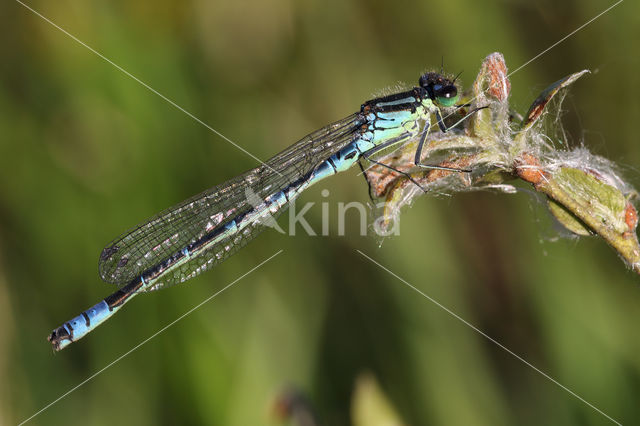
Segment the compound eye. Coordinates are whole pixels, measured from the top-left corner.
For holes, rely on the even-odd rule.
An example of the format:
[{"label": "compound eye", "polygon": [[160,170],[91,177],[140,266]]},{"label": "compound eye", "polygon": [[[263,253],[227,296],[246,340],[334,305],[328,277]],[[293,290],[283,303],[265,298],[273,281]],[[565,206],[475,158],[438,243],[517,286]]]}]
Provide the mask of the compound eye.
[{"label": "compound eye", "polygon": [[436,96],[437,102],[444,106],[449,107],[454,105],[458,101],[458,97],[457,88],[453,85],[449,85],[445,86],[441,86],[436,89],[434,86],[434,92]]}]

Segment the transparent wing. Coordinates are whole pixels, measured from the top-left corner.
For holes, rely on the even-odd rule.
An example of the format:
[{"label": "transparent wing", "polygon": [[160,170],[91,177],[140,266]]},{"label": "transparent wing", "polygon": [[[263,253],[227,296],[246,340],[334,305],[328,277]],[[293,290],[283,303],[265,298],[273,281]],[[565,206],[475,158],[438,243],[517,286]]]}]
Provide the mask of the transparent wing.
[{"label": "transparent wing", "polygon": [[[125,284],[139,276],[145,271],[166,260],[189,244],[198,240],[208,233],[232,220],[236,216],[252,209],[251,198],[264,200],[268,196],[284,189],[292,182],[312,171],[317,165],[348,144],[363,122],[358,113],[354,114],[311,133],[262,165],[186,200],[181,203],[158,214],[119,237],[104,248],[99,258],[99,272],[102,279],[108,283]],[[186,280],[229,257],[264,229],[264,223],[257,222],[244,229],[241,234],[231,235],[213,246],[192,256],[189,261],[159,279],[152,290],[175,284]],[[247,197],[247,193],[256,194]]]}]

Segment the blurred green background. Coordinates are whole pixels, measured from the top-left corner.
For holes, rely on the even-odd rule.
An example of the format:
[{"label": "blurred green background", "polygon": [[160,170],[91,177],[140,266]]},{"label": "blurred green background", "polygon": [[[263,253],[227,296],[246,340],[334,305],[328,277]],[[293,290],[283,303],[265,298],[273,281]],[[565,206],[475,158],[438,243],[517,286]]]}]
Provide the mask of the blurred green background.
[{"label": "blurred green background", "polygon": [[[44,338],[54,328],[114,291],[97,277],[97,258],[103,246],[122,232],[164,208],[255,166],[256,162],[14,1],[0,4],[1,42],[0,98],[0,424],[15,424],[25,419],[278,250],[283,253],[32,420],[30,424],[168,424],[273,425],[272,404],[282,387],[292,385],[304,392],[328,425],[350,425],[353,388],[359,373],[370,371],[403,421],[413,425],[611,424],[606,418],[355,252],[363,251],[623,424],[637,424],[640,419],[640,281],[600,239],[561,239],[537,200],[523,192],[513,196],[489,193],[464,194],[449,198],[421,197],[402,216],[400,236],[383,240],[359,236],[358,215],[351,215],[345,236],[337,236],[336,203],[368,200],[366,186],[356,168],[306,191],[299,202],[317,202],[305,217],[318,233],[322,225],[321,201],[330,203],[330,237],[309,237],[300,228],[295,238],[268,231],[230,260],[182,286],[139,297],[90,336],[55,355]],[[471,1],[438,2],[247,0],[125,2],[121,1],[32,1],[28,4],[261,159],[270,157],[307,133],[357,110],[362,102],[399,81],[412,85],[426,68],[439,68],[442,55],[448,72],[464,71],[461,84],[470,85],[485,55],[500,50],[513,70],[612,4],[605,1]],[[640,93],[638,4],[628,0],[512,76],[512,105],[522,113],[549,83],[586,67],[595,72],[574,85],[564,105],[564,123],[573,141],[621,164],[629,181],[639,187],[640,146],[637,139]]]}]

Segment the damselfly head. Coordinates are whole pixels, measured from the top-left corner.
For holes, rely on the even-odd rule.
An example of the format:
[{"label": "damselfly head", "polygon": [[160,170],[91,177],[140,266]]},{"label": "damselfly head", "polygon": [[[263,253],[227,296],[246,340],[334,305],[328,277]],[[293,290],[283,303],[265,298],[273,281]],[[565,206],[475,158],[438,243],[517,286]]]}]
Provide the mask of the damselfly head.
[{"label": "damselfly head", "polygon": [[448,107],[455,105],[459,98],[457,87],[453,81],[445,77],[441,74],[433,72],[427,72],[420,77],[419,82],[420,86],[426,90],[429,97],[432,100],[443,106]]}]

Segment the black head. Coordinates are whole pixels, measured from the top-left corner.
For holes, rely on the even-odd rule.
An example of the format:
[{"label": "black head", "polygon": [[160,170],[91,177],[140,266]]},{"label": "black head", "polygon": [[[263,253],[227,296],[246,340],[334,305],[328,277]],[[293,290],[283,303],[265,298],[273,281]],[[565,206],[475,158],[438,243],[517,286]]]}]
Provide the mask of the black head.
[{"label": "black head", "polygon": [[419,86],[425,89],[430,99],[443,106],[448,107],[455,105],[458,101],[459,97],[457,88],[454,82],[438,73],[432,72],[427,72],[419,78]]}]

